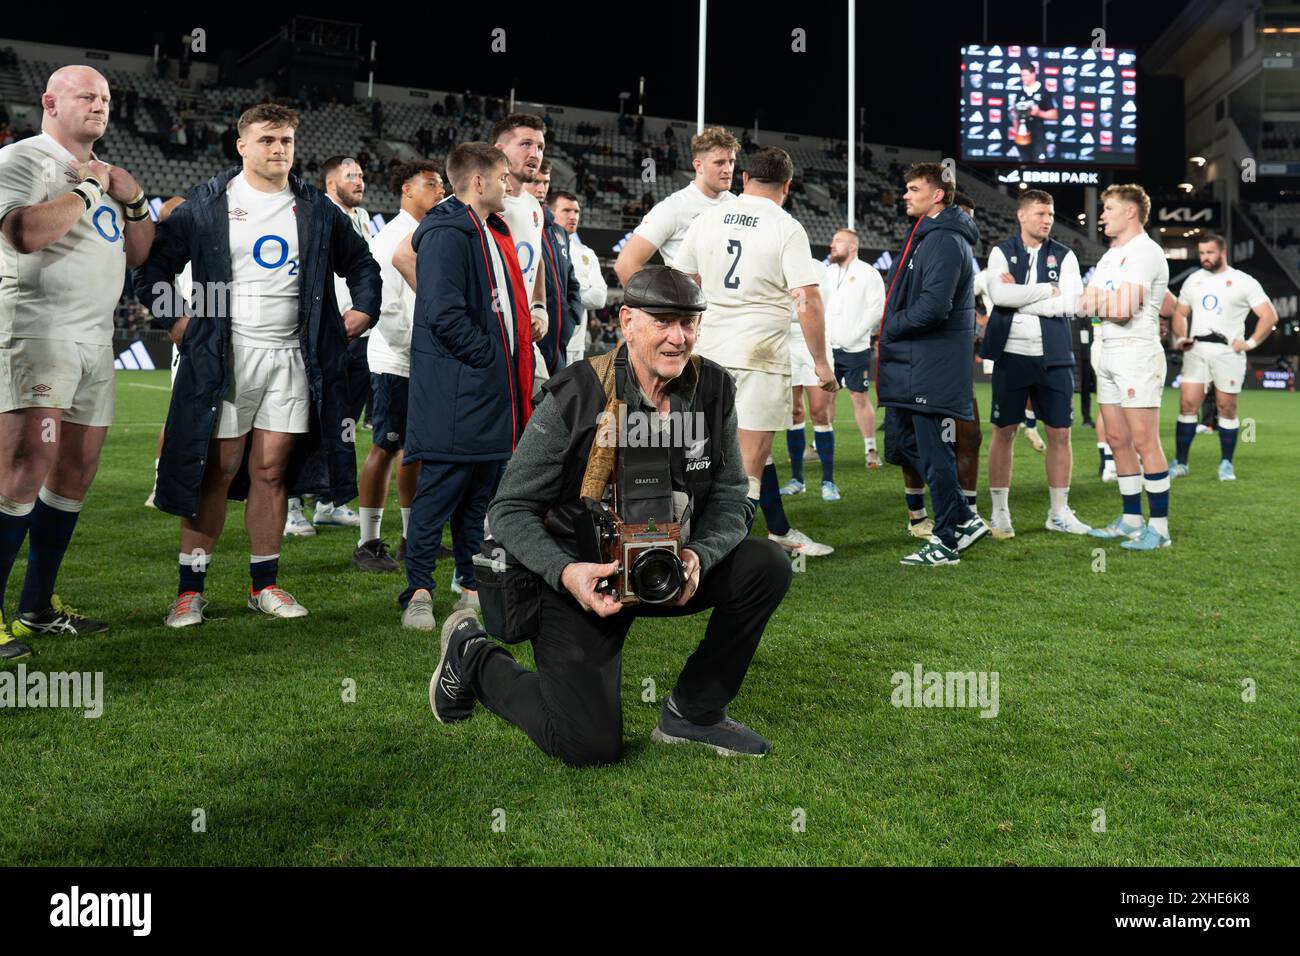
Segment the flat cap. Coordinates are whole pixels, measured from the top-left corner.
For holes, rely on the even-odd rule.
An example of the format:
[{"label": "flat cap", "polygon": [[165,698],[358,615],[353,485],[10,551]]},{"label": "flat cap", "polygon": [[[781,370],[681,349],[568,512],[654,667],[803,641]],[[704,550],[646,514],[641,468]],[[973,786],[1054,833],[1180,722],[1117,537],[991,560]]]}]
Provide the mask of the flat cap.
[{"label": "flat cap", "polygon": [[625,287],[624,302],[628,307],[639,309],[652,314],[699,314],[706,310],[707,302],[699,285],[683,272],[663,265],[647,265],[630,279]]}]

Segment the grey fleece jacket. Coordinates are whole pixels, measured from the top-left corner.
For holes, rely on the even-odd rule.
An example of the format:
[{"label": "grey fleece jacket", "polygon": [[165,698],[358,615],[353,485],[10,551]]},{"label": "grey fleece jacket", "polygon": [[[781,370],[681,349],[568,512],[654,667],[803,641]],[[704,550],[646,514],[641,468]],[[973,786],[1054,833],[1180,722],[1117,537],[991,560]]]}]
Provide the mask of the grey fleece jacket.
[{"label": "grey fleece jacket", "polygon": [[[549,509],[562,503],[563,456],[568,443],[568,430],[554,397],[548,394],[532,415],[508,465],[487,515],[492,536],[517,560],[544,579],[555,590],[564,591],[560,578],[565,567],[579,559],[546,531],[543,518]],[[747,536],[749,515],[748,484],[739,449],[735,407],[729,408],[714,446],[724,451],[724,460],[708,498],[706,512],[691,516],[691,539],[686,545],[699,556],[701,579]]]}]

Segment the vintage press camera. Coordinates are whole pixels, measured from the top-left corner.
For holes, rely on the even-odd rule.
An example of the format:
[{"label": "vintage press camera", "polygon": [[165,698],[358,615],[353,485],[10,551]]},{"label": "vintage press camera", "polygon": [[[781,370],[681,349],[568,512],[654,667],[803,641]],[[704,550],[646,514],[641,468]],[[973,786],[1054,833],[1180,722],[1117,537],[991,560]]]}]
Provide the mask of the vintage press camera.
[{"label": "vintage press camera", "polygon": [[573,525],[582,560],[594,563],[619,562],[615,576],[602,580],[596,590],[616,597],[622,604],[670,602],[678,596],[685,582],[685,569],[680,557],[680,524],[674,521],[670,455],[660,448],[621,448],[614,480],[611,506],[587,497],[583,499],[584,508]]}]

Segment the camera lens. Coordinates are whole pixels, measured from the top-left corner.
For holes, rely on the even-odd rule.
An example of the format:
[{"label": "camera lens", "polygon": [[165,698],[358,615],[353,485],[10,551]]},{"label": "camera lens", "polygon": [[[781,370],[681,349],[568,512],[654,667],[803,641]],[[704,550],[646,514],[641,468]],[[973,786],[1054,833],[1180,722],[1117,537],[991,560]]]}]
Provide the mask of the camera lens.
[{"label": "camera lens", "polygon": [[633,561],[629,573],[629,582],[632,592],[645,603],[662,603],[673,600],[681,592],[685,578],[684,566],[676,554],[668,548],[656,547],[640,551]]}]

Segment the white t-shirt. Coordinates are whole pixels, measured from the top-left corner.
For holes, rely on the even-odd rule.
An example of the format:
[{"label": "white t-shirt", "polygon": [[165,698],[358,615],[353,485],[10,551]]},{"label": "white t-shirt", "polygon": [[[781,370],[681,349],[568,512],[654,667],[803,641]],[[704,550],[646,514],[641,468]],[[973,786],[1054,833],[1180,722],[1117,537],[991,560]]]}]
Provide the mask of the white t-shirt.
[{"label": "white t-shirt", "polygon": [[[999,276],[1012,270],[1001,248],[995,246],[989,253],[987,269],[984,273],[985,293],[992,304],[1015,310],[1004,351],[1008,353],[1029,356],[1043,356],[1041,316],[1061,316],[1065,308],[1083,289],[1078,261],[1073,251],[1067,251],[1062,262],[1048,261],[1048,282],[1038,282],[1038,259],[1042,246],[1027,248],[1028,258],[1024,283],[1004,283]],[[1053,295],[1050,290],[1053,285],[1060,289],[1060,295]]]},{"label": "white t-shirt", "polygon": [[885,290],[883,281],[878,270],[857,257],[842,265],[833,263],[825,269],[825,277],[822,282],[822,294],[825,305],[827,348],[859,353],[871,348],[871,336],[878,329],[883,317]]},{"label": "white t-shirt", "polygon": [[766,371],[781,374],[790,374],[788,339],[793,289],[821,284],[822,271],[812,256],[805,228],[771,199],[744,194],[724,206],[720,205],[700,214],[691,225],[679,249],[674,267],[689,274],[699,274],[708,308],[702,320],[696,352],[728,368]]},{"label": "white t-shirt", "polygon": [[734,200],[736,196],[728,191],[723,191],[715,200],[708,197],[692,182],[681,189],[671,194],[652,208],[634,230],[634,234],[644,238],[657,248],[666,264],[675,267],[681,245],[692,222],[704,211],[716,208],[722,203]]},{"label": "white t-shirt", "polygon": [[1144,297],[1142,305],[1129,321],[1122,323],[1102,320],[1098,337],[1101,342],[1130,338],[1148,339],[1153,344],[1159,344],[1159,313],[1168,284],[1169,273],[1168,262],[1160,246],[1145,233],[1139,233],[1122,245],[1113,247],[1106,252],[1096,266],[1091,282],[1110,291],[1118,290],[1123,283],[1137,283],[1144,288]]},{"label": "white t-shirt", "polygon": [[[107,345],[112,343],[114,311],[126,281],[125,208],[105,192],[97,206],[85,212],[61,239],[38,251],[22,255],[6,240],[0,240],[0,337],[53,339],[88,344]],[[79,181],[76,158],[48,134],[43,133],[0,148],[0,221],[16,208],[38,204],[65,196]]]},{"label": "white t-shirt", "polygon": [[371,372],[391,374],[410,378],[410,347],[416,296],[393,264],[393,255],[400,243],[418,227],[417,219],[402,209],[370,242],[371,254],[380,267],[382,286],[381,308],[378,323],[370,332],[367,349],[368,364]]},{"label": "white t-shirt", "polygon": [[1184,282],[1178,298],[1180,304],[1191,306],[1191,336],[1219,332],[1231,344],[1234,339],[1245,337],[1245,319],[1251,310],[1271,300],[1255,278],[1230,266],[1217,274],[1203,269],[1197,271]]},{"label": "white t-shirt", "polygon": [[520,196],[505,196],[505,209],[502,215],[510,229],[524,280],[524,284],[530,298],[525,305],[530,306],[535,292],[535,284],[542,255],[541,235],[544,222],[544,218],[540,203],[530,193],[521,190]]},{"label": "white t-shirt", "polygon": [[230,180],[227,190],[230,250],[235,292],[231,305],[232,343],[239,346],[280,349],[299,347],[299,252],[295,198],[289,185],[275,193],[262,192],[253,187],[242,172]]}]

